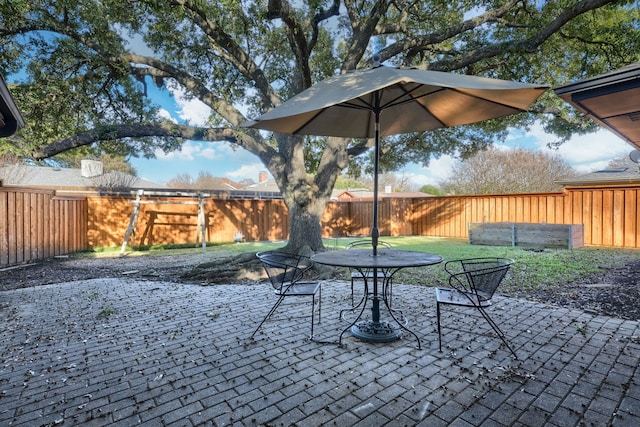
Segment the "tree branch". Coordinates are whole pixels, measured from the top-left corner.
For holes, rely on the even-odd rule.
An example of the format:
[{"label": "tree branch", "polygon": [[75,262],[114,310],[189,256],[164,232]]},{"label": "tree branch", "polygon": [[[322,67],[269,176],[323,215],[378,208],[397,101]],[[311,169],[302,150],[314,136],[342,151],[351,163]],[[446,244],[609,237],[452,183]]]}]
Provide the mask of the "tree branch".
[{"label": "tree branch", "polygon": [[[268,7],[267,18],[272,19],[281,19],[285,24],[288,29],[287,36],[288,40],[296,61],[296,66],[301,76],[300,87],[296,90],[301,91],[312,85],[311,71],[308,59],[311,51],[311,48],[305,37],[305,31],[304,24],[300,22],[296,16],[294,11],[287,0],[269,0]],[[317,33],[318,29],[317,25],[312,26],[312,33]]]},{"label": "tree branch", "polygon": [[126,138],[161,137],[170,137],[201,141],[226,141],[240,146],[257,155],[261,154],[264,149],[261,145],[256,143],[248,134],[229,128],[204,128],[181,125],[170,123],[154,123],[150,124],[136,123],[127,124],[111,125],[99,127],[58,140],[33,152],[33,158],[37,160],[48,158],[68,150],[92,144],[101,141],[113,141]]},{"label": "tree branch", "polygon": [[[311,53],[317,42],[319,33],[319,23],[333,16],[339,15],[340,0],[334,0],[332,4],[329,8],[319,10],[312,18],[302,22],[296,15],[295,11],[287,0],[269,0],[268,4],[267,19],[281,19],[288,28],[287,37],[296,61],[296,65],[301,77],[299,87],[295,89],[298,92],[303,90],[309,87],[313,84],[309,58]],[[305,35],[307,27],[311,27],[311,34],[308,41]]]},{"label": "tree branch", "polygon": [[401,33],[407,36],[406,38],[385,48],[381,53],[382,58],[389,58],[400,54],[401,52],[409,50],[441,43],[451,38],[491,22],[495,22],[505,15],[513,11],[513,7],[522,0],[512,0],[499,8],[488,11],[480,15],[464,21],[456,25],[451,25],[441,32],[418,37],[412,36],[409,30],[400,25],[386,24],[381,25],[375,30],[379,34],[392,34]]},{"label": "tree branch", "polygon": [[376,28],[381,19],[384,17],[389,5],[388,1],[382,0],[377,0],[372,8],[368,13],[368,17],[364,20],[358,18],[359,14],[354,4],[349,1],[344,1],[349,14],[353,32],[352,42],[345,57],[345,61],[342,66],[343,71],[356,69],[358,63],[365,53],[371,38],[375,33]]},{"label": "tree branch", "polygon": [[154,58],[135,54],[127,54],[122,56],[122,60],[129,62],[147,65],[161,71],[160,73],[149,71],[143,71],[133,70],[136,74],[140,73],[149,75],[166,77],[170,76],[174,78],[192,94],[211,108],[214,109],[232,125],[237,126],[247,120],[235,107],[224,99],[216,95],[205,86],[199,79],[195,78],[178,68]]},{"label": "tree branch", "polygon": [[597,9],[611,3],[615,3],[618,0],[585,0],[568,8],[563,10],[563,12],[532,36],[524,40],[487,46],[469,52],[456,59],[438,61],[430,64],[429,68],[434,70],[447,71],[463,68],[484,59],[493,57],[504,54],[506,52],[523,52],[528,53],[533,52],[543,44],[546,40],[557,32],[567,23],[578,16],[589,11]]},{"label": "tree branch", "polygon": [[340,0],[334,0],[332,5],[328,8],[324,10],[321,10],[314,16],[313,23],[316,26],[322,21],[326,20],[333,16],[338,16],[339,14]]},{"label": "tree branch", "polygon": [[257,88],[259,88],[265,109],[272,106],[276,106],[281,104],[281,99],[272,89],[269,81],[266,77],[261,69],[244,50],[240,47],[232,37],[226,33],[214,22],[207,17],[207,13],[197,6],[202,3],[188,0],[170,0],[169,3],[174,5],[183,7],[190,12],[193,20],[212,42],[213,48],[217,50],[223,58],[231,63],[249,79],[255,82]]}]

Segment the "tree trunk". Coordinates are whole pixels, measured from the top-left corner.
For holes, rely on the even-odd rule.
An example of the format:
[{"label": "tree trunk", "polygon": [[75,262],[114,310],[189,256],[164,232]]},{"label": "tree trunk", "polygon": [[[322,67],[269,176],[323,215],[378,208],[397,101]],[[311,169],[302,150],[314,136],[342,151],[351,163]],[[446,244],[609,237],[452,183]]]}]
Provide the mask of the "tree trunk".
[{"label": "tree trunk", "polygon": [[347,166],[348,159],[347,152],[347,144],[343,138],[329,138],[326,142],[328,149],[324,151],[322,158],[315,174],[307,173],[303,150],[304,138],[297,136],[291,136],[280,134],[277,138],[279,152],[258,153],[278,184],[289,213],[290,225],[288,242],[283,251],[308,255],[325,250],[322,238],[322,226],[321,221],[336,180],[342,169]]},{"label": "tree trunk", "polygon": [[312,253],[320,252],[325,250],[322,238],[322,227],[321,222],[322,216],[326,207],[325,199],[303,206],[297,204],[289,205],[290,228],[289,233],[289,239],[286,247],[286,251],[308,255]]}]

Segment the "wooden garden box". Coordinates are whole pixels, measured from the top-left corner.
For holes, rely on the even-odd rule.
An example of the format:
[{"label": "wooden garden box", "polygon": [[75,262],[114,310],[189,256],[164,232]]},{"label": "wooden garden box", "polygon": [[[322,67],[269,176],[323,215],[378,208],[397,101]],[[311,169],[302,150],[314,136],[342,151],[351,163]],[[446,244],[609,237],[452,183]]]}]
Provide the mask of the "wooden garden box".
[{"label": "wooden garden box", "polygon": [[469,244],[480,245],[509,246],[517,246],[535,248],[560,248],[569,249],[584,247],[583,225],[579,224],[511,223],[469,223]]}]

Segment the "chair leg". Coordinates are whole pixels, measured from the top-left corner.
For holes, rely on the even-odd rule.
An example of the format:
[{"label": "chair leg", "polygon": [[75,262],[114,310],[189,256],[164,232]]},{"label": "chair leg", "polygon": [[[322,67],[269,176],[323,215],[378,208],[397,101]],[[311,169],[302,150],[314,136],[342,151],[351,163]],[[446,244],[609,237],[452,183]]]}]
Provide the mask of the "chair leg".
[{"label": "chair leg", "polygon": [[322,287],[320,284],[319,289],[318,295],[319,297],[319,319],[318,323],[321,323],[321,314],[322,296]]},{"label": "chair leg", "polygon": [[284,296],[281,295],[269,312],[261,322],[252,334],[250,338],[253,338],[254,336],[266,320],[271,317],[276,310],[284,299]]},{"label": "chair leg", "polygon": [[440,303],[438,302],[436,303],[437,319],[437,326],[439,342],[439,349],[440,353],[442,351],[441,334],[441,318]]},{"label": "chair leg", "polygon": [[354,305],[354,280],[352,276],[351,281],[351,298],[352,308]]},{"label": "chair leg", "polygon": [[478,307],[478,308],[482,315],[487,321],[494,331],[511,352],[514,356],[516,360],[518,359],[517,355],[514,350],[511,346],[507,341],[505,335],[499,327],[482,307]]},{"label": "chair leg", "polygon": [[[482,307],[475,305],[477,306],[473,306],[478,309],[482,316],[487,322],[493,330],[512,353],[516,360],[518,360],[517,354],[508,342],[505,335],[499,327]],[[442,351],[441,334],[441,318],[440,303],[437,302],[436,306],[437,318],[437,323],[439,343],[439,350]]]},{"label": "chair leg", "polygon": [[312,298],[311,315],[311,332],[310,339],[313,340],[314,328],[314,319],[315,299],[315,294],[312,294]]},{"label": "chair leg", "polygon": [[[315,294],[312,294],[311,320],[311,334],[310,339],[313,340],[314,338],[314,322],[315,300]],[[321,323],[321,311],[322,297],[321,292],[322,294],[322,289],[320,285],[318,293],[318,323]]]}]

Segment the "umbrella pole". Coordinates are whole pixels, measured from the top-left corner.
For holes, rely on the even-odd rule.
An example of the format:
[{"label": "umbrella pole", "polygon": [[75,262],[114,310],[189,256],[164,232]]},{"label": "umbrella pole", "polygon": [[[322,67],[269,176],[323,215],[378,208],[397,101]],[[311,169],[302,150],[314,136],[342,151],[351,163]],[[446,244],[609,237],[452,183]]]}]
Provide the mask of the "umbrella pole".
[{"label": "umbrella pole", "polygon": [[378,221],[378,180],[379,162],[380,116],[380,112],[378,107],[379,101],[379,93],[375,94],[376,107],[374,112],[375,114],[375,131],[374,154],[374,178],[373,201],[373,223],[371,231],[371,235],[373,251],[373,256],[377,256],[377,249],[379,236]]}]

